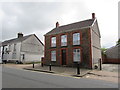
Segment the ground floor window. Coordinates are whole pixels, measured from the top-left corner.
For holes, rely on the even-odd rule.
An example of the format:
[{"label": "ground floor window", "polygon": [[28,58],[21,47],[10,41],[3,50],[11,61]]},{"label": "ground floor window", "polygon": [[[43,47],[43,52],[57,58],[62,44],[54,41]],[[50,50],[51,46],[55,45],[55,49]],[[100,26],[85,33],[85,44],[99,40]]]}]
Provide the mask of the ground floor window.
[{"label": "ground floor window", "polygon": [[80,62],[80,49],[73,49],[73,61],[76,62]]},{"label": "ground floor window", "polygon": [[51,51],[51,61],[56,61],[56,51],[54,50],[55,51]]},{"label": "ground floor window", "polygon": [[12,59],[16,59],[16,53],[13,53],[12,55]]}]

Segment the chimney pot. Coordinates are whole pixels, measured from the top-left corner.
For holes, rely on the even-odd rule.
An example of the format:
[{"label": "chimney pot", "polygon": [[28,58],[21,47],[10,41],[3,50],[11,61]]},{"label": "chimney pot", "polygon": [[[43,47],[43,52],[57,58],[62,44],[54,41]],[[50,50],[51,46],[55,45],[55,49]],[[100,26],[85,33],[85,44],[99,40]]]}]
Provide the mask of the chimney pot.
[{"label": "chimney pot", "polygon": [[95,13],[92,13],[92,19],[95,19]]},{"label": "chimney pot", "polygon": [[56,28],[60,27],[59,26],[59,22],[56,22]]},{"label": "chimney pot", "polygon": [[23,34],[22,33],[18,33],[18,38],[24,37],[23,36]]}]

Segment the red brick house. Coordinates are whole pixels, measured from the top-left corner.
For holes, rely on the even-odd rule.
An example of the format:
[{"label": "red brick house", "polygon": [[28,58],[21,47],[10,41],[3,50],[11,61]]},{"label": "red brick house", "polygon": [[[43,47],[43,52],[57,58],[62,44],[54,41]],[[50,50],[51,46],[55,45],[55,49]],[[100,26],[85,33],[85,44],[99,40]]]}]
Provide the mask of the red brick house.
[{"label": "red brick house", "polygon": [[79,62],[81,67],[88,68],[93,68],[95,64],[98,64],[98,60],[102,57],[101,56],[100,36],[101,38],[98,25],[97,20],[95,17],[95,13],[92,13],[92,19],[90,19],[74,23],[66,25],[61,26],[60,27],[58,21],[55,28],[44,35],[45,37],[45,52],[44,64],[49,65],[51,63],[52,65],[56,65],[63,66],[61,65],[70,66],[74,66]]}]

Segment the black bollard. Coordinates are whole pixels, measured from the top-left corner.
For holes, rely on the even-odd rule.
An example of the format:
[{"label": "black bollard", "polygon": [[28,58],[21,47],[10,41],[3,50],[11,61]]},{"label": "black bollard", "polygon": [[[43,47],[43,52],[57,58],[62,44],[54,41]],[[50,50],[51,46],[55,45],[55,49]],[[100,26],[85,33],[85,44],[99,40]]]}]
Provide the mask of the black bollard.
[{"label": "black bollard", "polygon": [[42,68],[43,66],[43,61],[41,64]]},{"label": "black bollard", "polygon": [[34,62],[33,64],[33,69],[34,67]]},{"label": "black bollard", "polygon": [[102,62],[100,58],[99,60],[100,66],[100,70],[102,70]]},{"label": "black bollard", "polygon": [[44,57],[42,57],[41,60],[41,65],[43,68],[44,63],[43,65],[44,61],[43,63],[44,60]]},{"label": "black bollard", "polygon": [[49,66],[49,71],[51,71],[51,63]]},{"label": "black bollard", "polygon": [[5,60],[5,65],[7,62],[7,60]]},{"label": "black bollard", "polygon": [[77,65],[77,74],[80,74],[79,62]]}]

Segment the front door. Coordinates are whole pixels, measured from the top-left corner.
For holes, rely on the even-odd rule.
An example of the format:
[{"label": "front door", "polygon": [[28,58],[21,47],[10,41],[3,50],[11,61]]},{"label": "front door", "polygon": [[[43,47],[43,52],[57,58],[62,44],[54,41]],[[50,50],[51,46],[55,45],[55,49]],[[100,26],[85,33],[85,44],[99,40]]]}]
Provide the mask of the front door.
[{"label": "front door", "polygon": [[24,62],[25,58],[25,54],[21,54],[21,62],[25,63]]},{"label": "front door", "polygon": [[62,56],[62,65],[66,65],[66,49],[63,49],[61,54]]}]

